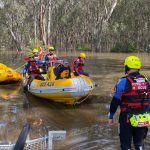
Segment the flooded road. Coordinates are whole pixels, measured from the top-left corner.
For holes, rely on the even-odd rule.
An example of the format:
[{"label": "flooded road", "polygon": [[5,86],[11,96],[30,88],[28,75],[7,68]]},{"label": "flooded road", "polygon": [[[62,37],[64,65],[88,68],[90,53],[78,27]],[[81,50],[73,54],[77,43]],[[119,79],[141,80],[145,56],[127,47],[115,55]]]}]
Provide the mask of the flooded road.
[{"label": "flooded road", "polygon": [[[109,105],[112,97],[113,91],[114,86],[119,77],[124,76],[122,65],[122,61],[125,56],[111,57],[104,57],[100,56],[95,59],[91,57],[86,64],[86,70],[91,74],[91,78],[100,86],[94,89],[93,94],[85,102],[80,105],[76,106],[69,106],[34,97],[30,94],[25,94],[23,93],[21,85],[1,85],[0,88],[0,142],[15,142],[24,124],[27,122],[31,123],[30,136],[31,139],[43,136],[47,133],[48,130],[66,130],[67,132],[66,139],[61,141],[54,141],[54,149],[57,150],[119,150],[119,142],[117,121],[118,117],[119,111],[115,114],[115,124],[110,127],[107,123],[107,116],[109,109]],[[144,66],[143,73],[150,78],[150,65],[147,61],[143,64]],[[148,149],[150,149],[150,132],[149,132],[144,146]],[[149,54],[147,57],[150,58]]]}]

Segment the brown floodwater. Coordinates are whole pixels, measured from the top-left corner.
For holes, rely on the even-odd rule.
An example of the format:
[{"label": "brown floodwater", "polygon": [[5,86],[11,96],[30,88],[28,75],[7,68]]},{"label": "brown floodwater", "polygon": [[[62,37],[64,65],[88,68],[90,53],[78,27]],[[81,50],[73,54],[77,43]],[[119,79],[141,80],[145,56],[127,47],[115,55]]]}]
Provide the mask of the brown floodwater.
[{"label": "brown floodwater", "polygon": [[[48,130],[67,130],[66,139],[61,141],[55,141],[53,146],[55,150],[119,150],[119,145],[118,130],[117,121],[119,112],[118,110],[115,116],[115,123],[113,126],[109,126],[107,122],[107,116],[109,109],[109,105],[112,97],[113,91],[114,86],[119,77],[124,76],[124,69],[122,64],[123,60],[126,56],[125,54],[114,54],[110,55],[106,54],[102,54],[94,56],[89,56],[85,66],[86,71],[90,73],[91,77],[98,85],[94,90],[92,95],[83,103],[77,106],[68,106],[64,104],[56,103],[46,100],[35,97],[30,94],[23,93],[21,84],[0,85],[0,143],[12,142],[16,142],[19,134],[24,124],[28,121],[31,125],[31,128],[29,134],[30,139],[37,138],[43,136],[47,134]],[[150,78],[150,65],[149,61],[150,55],[139,55],[143,62],[143,68],[141,71]],[[146,149],[150,149],[150,133],[149,131],[145,144]],[[11,64],[14,69],[18,67],[23,63],[21,62],[18,64]],[[69,61],[74,60],[70,56]],[[4,63],[3,61],[0,63]]]}]

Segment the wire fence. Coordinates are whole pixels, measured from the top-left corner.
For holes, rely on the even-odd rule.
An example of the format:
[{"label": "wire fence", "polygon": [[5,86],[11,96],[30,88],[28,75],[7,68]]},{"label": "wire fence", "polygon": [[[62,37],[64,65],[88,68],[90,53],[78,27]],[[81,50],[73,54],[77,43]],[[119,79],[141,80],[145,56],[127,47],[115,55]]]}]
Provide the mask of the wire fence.
[{"label": "wire fence", "polygon": [[[26,141],[25,145],[24,150],[53,150],[53,140],[61,140],[65,139],[66,135],[66,131],[49,131],[48,134],[49,135],[41,138],[40,138],[32,140],[26,140]],[[0,150],[14,150],[15,144],[3,144],[1,145],[0,146]]]}]

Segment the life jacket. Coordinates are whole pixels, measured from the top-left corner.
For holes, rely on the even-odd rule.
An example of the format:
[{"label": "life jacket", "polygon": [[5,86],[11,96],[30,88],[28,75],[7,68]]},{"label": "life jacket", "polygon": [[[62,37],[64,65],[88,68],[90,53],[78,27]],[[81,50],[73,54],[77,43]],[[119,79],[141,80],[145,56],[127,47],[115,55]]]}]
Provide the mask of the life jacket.
[{"label": "life jacket", "polygon": [[49,61],[54,61],[54,62],[58,60],[58,56],[57,58],[56,54],[50,54],[50,53],[46,55],[48,57]]},{"label": "life jacket", "polygon": [[78,71],[82,71],[83,69],[84,63],[83,59],[82,61],[79,57],[75,59],[72,65],[72,71],[75,72],[75,63],[78,62],[79,62],[79,64],[77,70]]},{"label": "life jacket", "polygon": [[140,110],[144,110],[148,105],[148,100],[150,97],[150,86],[147,80],[144,76],[140,75],[136,75],[138,76],[128,76],[127,78],[127,82],[129,83],[128,87],[126,82],[125,90],[121,93],[121,97],[120,108],[121,112],[129,110],[127,111],[133,111],[131,110],[138,111],[140,108]]},{"label": "life jacket", "polygon": [[38,64],[34,61],[29,61],[28,64],[28,72],[29,76],[31,74],[39,74],[40,73]]}]

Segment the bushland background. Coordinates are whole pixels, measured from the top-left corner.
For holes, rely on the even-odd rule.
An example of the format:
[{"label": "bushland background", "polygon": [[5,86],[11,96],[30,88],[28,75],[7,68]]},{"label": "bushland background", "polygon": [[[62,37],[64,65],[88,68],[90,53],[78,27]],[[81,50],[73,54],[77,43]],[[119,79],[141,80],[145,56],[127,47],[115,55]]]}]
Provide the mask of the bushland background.
[{"label": "bushland background", "polygon": [[48,45],[53,45],[56,49],[58,53],[63,52],[68,53],[83,51],[95,53],[110,52],[150,52],[150,43],[149,45],[150,37],[150,20],[149,18],[150,14],[149,7],[150,5],[149,0],[80,0],[19,0],[0,0],[0,19],[1,17],[0,26],[0,52],[5,53],[9,53],[6,51],[11,51],[13,57],[16,51],[18,55],[23,54],[29,49],[42,47],[45,51]]}]

